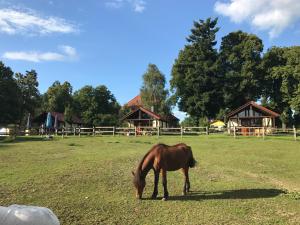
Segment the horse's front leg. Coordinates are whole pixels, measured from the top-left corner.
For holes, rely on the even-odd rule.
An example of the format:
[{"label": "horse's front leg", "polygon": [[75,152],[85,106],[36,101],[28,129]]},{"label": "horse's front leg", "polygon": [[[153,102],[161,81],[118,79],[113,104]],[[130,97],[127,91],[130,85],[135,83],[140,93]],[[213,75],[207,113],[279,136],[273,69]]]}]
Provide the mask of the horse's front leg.
[{"label": "horse's front leg", "polygon": [[154,190],[152,195],[152,199],[155,199],[157,197],[158,193],[158,188],[159,176],[159,172],[161,171],[154,169]]},{"label": "horse's front leg", "polygon": [[169,196],[169,194],[167,188],[167,181],[166,170],[162,170],[162,180],[164,191],[164,196],[162,200],[167,200]]}]

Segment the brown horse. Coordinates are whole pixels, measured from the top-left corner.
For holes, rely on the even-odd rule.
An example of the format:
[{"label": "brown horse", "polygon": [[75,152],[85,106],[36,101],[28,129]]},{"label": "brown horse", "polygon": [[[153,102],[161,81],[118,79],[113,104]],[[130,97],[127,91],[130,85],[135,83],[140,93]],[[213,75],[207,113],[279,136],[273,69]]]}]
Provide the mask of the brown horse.
[{"label": "brown horse", "polygon": [[140,199],[142,198],[143,191],[146,184],[145,179],[149,171],[152,169],[154,170],[154,190],[152,196],[153,200],[157,197],[158,191],[158,184],[160,171],[162,171],[162,182],[164,189],[164,196],[163,200],[167,200],[168,196],[169,196],[167,188],[167,179],[166,175],[167,171],[174,171],[179,169],[183,170],[185,177],[185,181],[183,189],[183,194],[186,195],[190,188],[189,176],[188,174],[189,168],[194,167],[196,162],[193,156],[192,152],[191,147],[185,144],[181,143],[173,146],[169,146],[164,144],[159,144],[155,145],[148,151],[139,164],[136,170],[136,172],[132,172],[134,178],[133,182],[136,189],[136,197]]}]

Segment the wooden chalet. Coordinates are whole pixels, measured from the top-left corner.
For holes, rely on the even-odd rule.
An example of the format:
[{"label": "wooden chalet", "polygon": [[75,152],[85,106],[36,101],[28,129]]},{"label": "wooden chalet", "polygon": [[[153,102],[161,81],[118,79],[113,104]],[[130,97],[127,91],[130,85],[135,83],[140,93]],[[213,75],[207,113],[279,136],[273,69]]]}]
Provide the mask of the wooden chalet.
[{"label": "wooden chalet", "polygon": [[241,127],[274,127],[276,126],[275,122],[276,120],[280,115],[277,113],[260,105],[259,105],[253,101],[251,101],[234,110],[227,115],[228,125],[229,128],[234,127],[240,126]]},{"label": "wooden chalet", "polygon": [[129,127],[154,127],[152,128],[161,127],[165,128],[170,127],[177,127],[179,123],[179,119],[173,115],[171,114],[164,116],[159,115],[151,110],[144,107],[143,107],[140,95],[138,95],[127,103],[126,106],[131,108],[131,112],[124,116],[124,117],[120,119],[127,122]]}]

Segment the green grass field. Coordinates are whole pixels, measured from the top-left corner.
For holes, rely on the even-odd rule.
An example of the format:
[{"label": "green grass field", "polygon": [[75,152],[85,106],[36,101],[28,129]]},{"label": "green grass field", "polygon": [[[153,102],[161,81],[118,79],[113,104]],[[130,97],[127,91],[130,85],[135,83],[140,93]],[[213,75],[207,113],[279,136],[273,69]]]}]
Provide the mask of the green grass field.
[{"label": "green grass field", "polygon": [[[210,135],[198,137],[162,137],[158,139],[153,137],[69,137],[64,139],[58,138],[50,141],[46,141],[40,138],[19,138],[13,142],[6,142],[0,141],[0,205],[22,204],[44,206],[52,209],[59,218],[62,225],[131,224],[300,224],[300,141],[296,142],[289,138],[269,138],[265,140],[255,137],[251,138],[247,137],[234,140],[232,137]],[[132,183],[131,171],[136,167],[139,161],[152,145],[159,142],[170,144],[184,142],[192,146],[194,156],[198,162],[197,167],[190,170],[191,192],[188,196],[181,196],[183,181],[183,176],[180,171],[168,172],[168,187],[171,198],[167,201],[161,201],[162,191],[161,178],[159,186],[159,200],[153,200],[149,199],[153,190],[153,172],[149,173],[143,200],[136,200]]]}]

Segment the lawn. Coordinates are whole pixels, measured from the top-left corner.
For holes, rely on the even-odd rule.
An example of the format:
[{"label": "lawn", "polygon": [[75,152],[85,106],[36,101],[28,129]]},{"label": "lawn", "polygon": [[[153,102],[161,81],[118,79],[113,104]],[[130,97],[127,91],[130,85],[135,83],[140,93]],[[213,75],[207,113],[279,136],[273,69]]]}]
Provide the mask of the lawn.
[{"label": "lawn", "polygon": [[[62,225],[131,224],[299,224],[300,218],[300,141],[296,142],[291,138],[268,138],[264,140],[254,137],[239,138],[235,140],[231,137],[210,135],[198,137],[159,137],[78,137],[56,138],[52,140],[44,140],[38,137],[20,138],[12,142],[6,142],[0,141],[0,205],[22,204],[44,206],[52,209],[59,219]],[[183,181],[183,175],[178,171],[168,173],[168,187],[171,198],[167,201],[161,201],[162,193],[161,178],[160,180],[158,201],[149,199],[153,190],[153,172],[149,173],[143,200],[135,200],[131,171],[136,167],[139,161],[152,145],[159,142],[170,144],[184,142],[192,146],[194,156],[198,162],[197,167],[190,170],[191,192],[188,196],[181,196]]]}]

